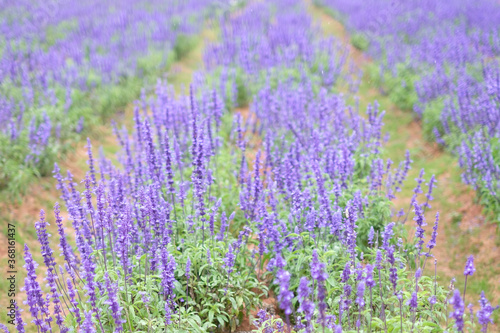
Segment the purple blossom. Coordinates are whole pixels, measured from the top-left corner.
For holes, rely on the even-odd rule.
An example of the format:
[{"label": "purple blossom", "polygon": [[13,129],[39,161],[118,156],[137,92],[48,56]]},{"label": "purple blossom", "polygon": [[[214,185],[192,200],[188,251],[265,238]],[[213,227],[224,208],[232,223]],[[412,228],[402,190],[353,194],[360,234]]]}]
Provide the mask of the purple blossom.
[{"label": "purple blossom", "polygon": [[375,264],[375,265],[377,269],[382,269],[382,260],[383,262],[382,252],[378,249],[376,253]]},{"label": "purple blossom", "polygon": [[207,263],[210,265],[212,265],[211,257],[211,253],[209,248],[207,248]]},{"label": "purple blossom", "polygon": [[97,182],[95,174],[94,161],[92,151],[92,147],[91,143],[90,138],[87,138],[87,146],[88,160],[87,162],[89,166],[90,175],[91,175],[92,184],[94,187],[97,183]]},{"label": "purple blossom", "polygon": [[278,273],[276,279],[276,283],[279,285],[280,289],[278,297],[278,302],[280,307],[284,312],[287,317],[292,313],[292,305],[293,293],[289,289],[290,278],[290,274],[288,271],[281,269]]},{"label": "purple blossom", "polygon": [[365,282],[366,281],[362,280],[358,283],[357,291],[357,295],[356,302],[358,305],[361,312],[364,309],[365,305],[364,297],[365,287]]},{"label": "purple blossom", "polygon": [[234,267],[235,261],[235,257],[236,257],[233,251],[232,245],[230,244],[229,243],[228,250],[224,259],[224,266],[226,269],[229,276],[232,272]]},{"label": "purple blossom", "polygon": [[417,292],[413,292],[410,299],[409,299],[407,303],[412,311],[416,311],[417,310],[418,304]]},{"label": "purple blossom", "polygon": [[373,265],[369,264],[368,263],[365,267],[366,277],[365,276],[366,284],[370,289],[374,287],[376,283],[375,282],[373,278]]},{"label": "purple blossom", "polygon": [[450,301],[450,303],[453,307],[453,311],[450,315],[450,318],[454,318],[456,327],[459,332],[462,332],[464,327],[464,303],[461,296],[460,295],[460,291],[457,289],[455,289],[454,293]]},{"label": "purple blossom", "polygon": [[175,275],[174,275],[176,267],[176,263],[174,257],[170,255],[165,246],[161,251],[161,258],[160,262],[161,272],[161,279],[162,277],[161,283],[165,299],[171,299],[175,298],[174,291]]},{"label": "purple blossom", "polygon": [[15,318],[14,322],[16,326],[16,329],[18,333],[25,333],[24,325],[25,327],[26,325],[26,324],[23,320],[21,314],[21,313],[23,310],[18,307],[17,302],[15,302]]},{"label": "purple blossom", "polygon": [[368,236],[368,242],[370,246],[373,246],[374,230],[373,226],[371,226],[370,229]]},{"label": "purple blossom", "polygon": [[311,321],[314,313],[315,305],[312,301],[308,300],[312,290],[309,286],[309,282],[305,276],[300,279],[298,290],[297,288],[297,294],[300,304],[300,305],[297,311],[300,312],[304,312],[306,321],[308,324]]},{"label": "purple blossom", "polygon": [[422,246],[424,243],[423,239],[425,238],[425,231],[422,227],[426,226],[424,212],[421,205],[420,205],[416,202],[414,203],[414,207],[415,215],[414,220],[417,224],[415,233],[415,237],[417,242],[415,246],[418,250],[420,255],[422,248]]},{"label": "purple blossom", "polygon": [[351,264],[350,262],[347,262],[343,270],[341,277],[341,281],[344,283],[346,283],[348,281],[351,274],[350,268]]},{"label": "purple blossom", "polygon": [[39,328],[41,332],[46,332],[50,330],[50,323],[52,319],[49,312],[49,303],[44,299],[42,291],[37,281],[37,276],[35,270],[37,268],[38,264],[34,261],[27,245],[25,244],[24,250],[25,268],[27,272],[27,276],[25,279],[24,291],[26,292],[27,298],[26,304],[28,305],[33,319],[33,323]]},{"label": "purple blossom", "polygon": [[481,294],[479,302],[481,308],[477,311],[476,315],[478,320],[478,323],[482,326],[481,331],[482,332],[487,332],[487,330],[488,324],[493,323],[493,319],[491,318],[493,311],[497,309],[499,307],[492,307],[488,300],[485,298],[484,291],[482,291]]},{"label": "purple blossom", "polygon": [[81,320],[80,310],[78,306],[79,303],[76,299],[77,294],[75,289],[74,288],[70,278],[66,279],[66,283],[68,291],[69,302],[71,303],[72,307],[69,312],[72,312],[75,317],[78,324],[81,324],[82,318]]},{"label": "purple blossom", "polygon": [[121,316],[122,308],[119,303],[119,299],[117,294],[118,288],[116,284],[110,281],[109,276],[106,271],[104,277],[105,285],[107,293],[107,298],[104,303],[110,307],[111,313],[115,323],[115,332],[122,332],[123,330],[122,324],[126,322]]},{"label": "purple blossom", "polygon": [[426,202],[424,205],[425,208],[429,208],[430,209],[431,207],[428,202],[433,200],[432,194],[433,190],[436,186],[437,181],[436,180],[434,175],[432,175],[430,180],[428,184],[428,191],[426,194]]},{"label": "purple blossom", "polygon": [[325,270],[326,264],[323,263],[319,261],[318,255],[316,250],[313,250],[312,257],[312,261],[310,265],[311,273],[311,277],[319,282],[321,282],[325,281],[328,277],[328,275]]},{"label": "purple blossom", "polygon": [[89,312],[85,312],[85,318],[82,325],[80,329],[82,333],[96,333],[96,332],[93,321],[92,320],[92,311],[87,311]]},{"label": "purple blossom", "polygon": [[382,248],[387,250],[390,246],[390,244],[389,243],[393,235],[393,227],[396,225],[394,224],[396,223],[392,222],[388,224],[387,224],[384,231],[382,235],[383,241]]},{"label": "purple blossom", "polygon": [[417,284],[419,279],[422,275],[422,270],[420,267],[416,270],[415,274],[415,278],[417,282]]},{"label": "purple blossom", "polygon": [[431,235],[431,239],[429,241],[427,245],[427,248],[429,248],[429,253],[436,245],[436,240],[438,233],[437,234],[439,219],[439,212],[437,212],[435,222],[433,227],[433,231]]},{"label": "purple blossom", "polygon": [[186,279],[189,280],[190,278],[191,264],[191,260],[189,256],[186,263],[185,273]]},{"label": "purple blossom", "polygon": [[476,270],[474,266],[474,259],[473,255],[470,255],[467,259],[465,267],[464,274],[466,276],[472,276]]},{"label": "purple blossom", "polygon": [[[171,306],[169,303],[171,302],[165,302],[164,308],[165,312],[165,325],[167,326],[171,324],[172,323],[171,319],[172,315],[172,311]],[[181,302],[183,301],[181,298]]]}]

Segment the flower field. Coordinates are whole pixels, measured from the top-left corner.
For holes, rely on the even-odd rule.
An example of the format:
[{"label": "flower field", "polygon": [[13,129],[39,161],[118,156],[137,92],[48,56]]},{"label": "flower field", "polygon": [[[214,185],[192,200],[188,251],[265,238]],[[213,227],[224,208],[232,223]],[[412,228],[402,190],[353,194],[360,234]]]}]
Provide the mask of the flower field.
[{"label": "flower field", "polygon": [[221,2],[216,0],[75,2],[60,0],[48,3],[6,3],[0,17],[0,78],[0,220],[4,223],[2,265],[0,332],[298,332],[495,332],[499,330],[500,272],[500,158],[499,43],[500,3],[483,0],[458,0],[448,4],[431,1],[290,0]]}]

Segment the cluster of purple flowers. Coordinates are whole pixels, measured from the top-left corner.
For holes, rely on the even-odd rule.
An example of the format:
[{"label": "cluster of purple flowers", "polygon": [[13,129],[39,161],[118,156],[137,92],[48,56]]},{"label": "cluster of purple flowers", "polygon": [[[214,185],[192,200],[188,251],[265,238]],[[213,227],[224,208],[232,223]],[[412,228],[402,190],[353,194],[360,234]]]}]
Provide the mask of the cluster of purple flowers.
[{"label": "cluster of purple flowers", "polygon": [[[215,0],[171,1],[167,3],[154,0],[143,1],[115,0],[103,2],[93,0],[82,2],[48,0],[10,3],[5,3],[0,18],[0,33],[6,40],[0,59],[0,134],[3,145],[15,145],[25,156],[14,155],[6,148],[2,147],[1,153],[13,162],[31,165],[43,173],[47,170],[41,160],[48,158],[48,153],[58,149],[77,133],[82,133],[86,124],[95,122],[90,113],[97,117],[96,108],[109,108],[111,100],[103,91],[119,85],[131,78],[144,77],[168,67],[175,57],[176,43],[182,43],[182,38],[196,34],[200,31],[207,11],[217,5]],[[125,98],[136,93],[132,91],[117,98]],[[7,174],[7,179],[2,179],[2,183],[10,181],[11,176]],[[121,103],[131,102],[124,99]]]},{"label": "cluster of purple flowers", "polygon": [[[473,186],[489,208],[498,213],[498,195],[500,188],[500,165],[498,161],[500,123],[499,76],[500,34],[498,27],[500,8],[494,0],[461,0],[445,3],[431,1],[353,0],[317,0],[319,4],[325,5],[346,17],[346,24],[352,31],[361,35],[369,42],[368,53],[380,61],[381,76],[387,73],[393,77],[400,77],[406,96],[415,96],[407,107],[412,108],[423,120],[424,130],[440,144],[447,145],[457,153],[463,172],[463,181]],[[392,89],[396,92],[403,89],[396,84]]]}]

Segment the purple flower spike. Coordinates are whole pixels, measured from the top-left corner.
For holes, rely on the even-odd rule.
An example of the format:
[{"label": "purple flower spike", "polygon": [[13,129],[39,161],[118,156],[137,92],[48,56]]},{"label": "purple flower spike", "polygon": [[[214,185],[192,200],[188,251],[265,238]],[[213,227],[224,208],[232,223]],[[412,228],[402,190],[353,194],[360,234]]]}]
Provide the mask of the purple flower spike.
[{"label": "purple flower spike", "polygon": [[473,255],[470,255],[467,260],[466,263],[464,273],[465,276],[471,276],[474,274],[475,270],[474,263],[474,259]]},{"label": "purple flower spike", "polygon": [[371,247],[373,244],[374,233],[374,229],[372,225],[370,228],[370,230],[368,236],[368,242]]},{"label": "purple flower spike", "polygon": [[121,314],[122,308],[119,303],[119,299],[117,293],[117,285],[111,282],[106,271],[104,278],[106,290],[108,294],[108,298],[105,302],[105,304],[109,305],[111,312],[113,318],[115,322],[115,332],[122,332],[123,330],[122,324],[126,322],[125,320],[121,318]]},{"label": "purple flower spike", "polygon": [[228,247],[228,251],[224,259],[224,265],[229,275],[230,274],[232,273],[235,262],[235,255],[233,251],[233,250],[231,243]]},{"label": "purple flower spike", "polygon": [[17,302],[13,304],[15,304],[15,318],[14,322],[18,333],[25,333],[24,325],[25,327],[26,325],[21,317],[21,313],[23,310],[18,307]]},{"label": "purple flower spike", "polygon": [[411,297],[408,301],[407,303],[412,311],[416,311],[416,310],[418,306],[418,302],[417,293],[415,292],[413,292]]},{"label": "purple flower spike", "polygon": [[365,304],[364,298],[365,286],[365,281],[363,280],[361,280],[358,285],[357,291],[357,295],[356,302],[358,305],[361,312],[364,308]]},{"label": "purple flower spike", "polygon": [[453,311],[450,315],[450,318],[454,318],[457,329],[460,332],[462,332],[464,327],[464,317],[463,319],[464,311],[464,303],[461,296],[460,295],[460,291],[457,289],[455,289],[454,294],[450,301],[450,303],[453,307]]},{"label": "purple flower spike", "polygon": [[435,222],[433,227],[433,231],[431,235],[431,239],[429,241],[427,245],[427,248],[429,248],[429,253],[436,245],[436,240],[438,233],[437,233],[439,221],[439,212],[437,212]]},{"label": "purple flower spike", "polygon": [[313,259],[311,265],[310,264],[311,272],[311,277],[319,282],[325,281],[328,277],[328,275],[325,271],[326,264],[320,262],[318,258],[317,252],[318,251],[314,250],[312,255]]},{"label": "purple flower spike", "polygon": [[[27,299],[26,304],[29,306],[30,312],[33,318],[33,323],[39,328],[41,332],[46,332],[50,330],[49,322],[53,320],[49,313],[48,302],[44,299],[42,291],[38,282],[37,281],[37,276],[35,270],[38,265],[34,260],[28,247],[25,243],[24,253],[25,262],[24,266],[27,272],[27,276],[25,279],[25,283],[24,290],[27,295]],[[41,319],[45,317],[46,318],[45,322]]]},{"label": "purple flower spike", "polygon": [[481,331],[482,332],[486,333],[487,331],[488,324],[493,323],[493,319],[491,317],[494,310],[498,309],[498,305],[497,307],[492,307],[488,300],[485,298],[484,291],[481,292],[481,297],[479,301],[481,308],[477,311],[476,315],[478,320],[478,323],[482,326]]},{"label": "purple flower spike", "polygon": [[185,275],[187,279],[188,281],[190,277],[191,263],[190,257],[188,257],[186,264]]},{"label": "purple flower spike", "polygon": [[280,287],[280,292],[278,296],[278,300],[280,307],[288,317],[292,312],[292,305],[293,293],[289,289],[290,277],[290,273],[283,269],[278,272],[277,277],[277,282]]},{"label": "purple flower spike", "polygon": [[92,311],[87,311],[89,312],[85,312],[85,319],[80,329],[80,332],[87,333],[94,333],[96,332],[92,319]]},{"label": "purple flower spike", "polygon": [[298,290],[297,288],[298,297],[300,305],[297,311],[305,313],[305,318],[308,324],[311,321],[314,313],[315,305],[313,302],[308,299],[312,291],[309,285],[309,281],[305,276],[300,279]]}]

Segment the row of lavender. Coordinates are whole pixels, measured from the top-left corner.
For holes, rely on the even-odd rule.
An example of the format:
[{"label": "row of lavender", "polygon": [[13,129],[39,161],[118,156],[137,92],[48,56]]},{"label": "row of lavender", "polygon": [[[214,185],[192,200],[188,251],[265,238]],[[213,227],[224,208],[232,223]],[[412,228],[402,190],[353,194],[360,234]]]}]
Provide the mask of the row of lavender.
[{"label": "row of lavender", "polygon": [[[366,117],[330,89],[343,83],[356,91],[357,71],[345,71],[345,51],[320,38],[301,1],[283,0],[269,4],[260,2],[250,5],[237,16],[221,23],[222,41],[209,48],[205,55],[210,71],[198,75],[187,96],[176,98],[171,88],[159,82],[155,98],[143,101],[135,111],[135,127],[131,134],[125,129],[115,129],[122,148],[119,154],[120,167],[113,164],[103,155],[95,159],[89,142],[89,172],[84,180],[85,188],[80,194],[71,174],[63,176],[56,166],[55,173],[75,234],[66,234],[57,204],[54,212],[63,261],[56,258],[49,241],[45,215],[35,224],[47,273],[48,290],[41,287],[30,248],[25,247],[27,308],[39,332],[63,331],[212,332],[233,329],[242,321],[245,311],[257,308],[271,285],[282,309],[281,319],[262,310],[257,313],[256,324],[259,332],[294,331],[442,331],[441,326],[462,331],[465,326],[487,329],[493,309],[483,296],[477,316],[464,317],[465,290],[443,288],[436,283],[436,278],[422,275],[425,265],[431,265],[438,224],[437,218],[429,241],[424,241],[425,211],[430,208],[435,180],[431,176],[424,195],[423,171],[418,179],[413,200],[407,212],[392,212],[390,200],[398,193],[411,165],[409,155],[397,167],[380,157],[383,113],[375,105],[368,108]],[[417,226],[414,242],[403,242],[405,222],[412,216]],[[250,110],[233,115],[230,111],[239,101],[251,101]],[[474,270],[471,258],[464,274],[471,276]],[[18,332],[26,331],[18,314],[16,322]],[[448,322],[450,302],[454,319]],[[313,41],[305,48],[308,37]]]},{"label": "row of lavender", "polygon": [[177,57],[183,56],[192,41],[187,37],[199,33],[209,9],[215,14],[215,1],[130,1],[126,0],[77,2],[65,0],[53,0],[33,2],[6,2],[0,20],[0,129],[0,167],[3,171],[0,175],[0,188],[10,187],[16,189],[21,185],[20,174],[48,174],[57,155],[67,147],[69,141],[78,140],[83,130],[89,129],[103,117],[136,98],[145,78],[158,76]]},{"label": "row of lavender", "polygon": [[353,34],[353,41],[362,48],[366,47],[369,54],[380,61],[377,75],[382,79],[400,106],[414,110],[422,120],[426,136],[448,147],[459,156],[460,165],[463,169],[463,181],[476,189],[486,207],[495,212],[495,219],[499,221],[500,203],[499,199],[500,181],[500,148],[499,144],[500,122],[500,76],[498,58],[500,54],[500,31],[497,26],[500,21],[500,6],[497,1],[483,0],[479,1],[463,0],[446,3],[431,1],[365,1],[321,0],[316,3],[324,5],[340,14]]}]

